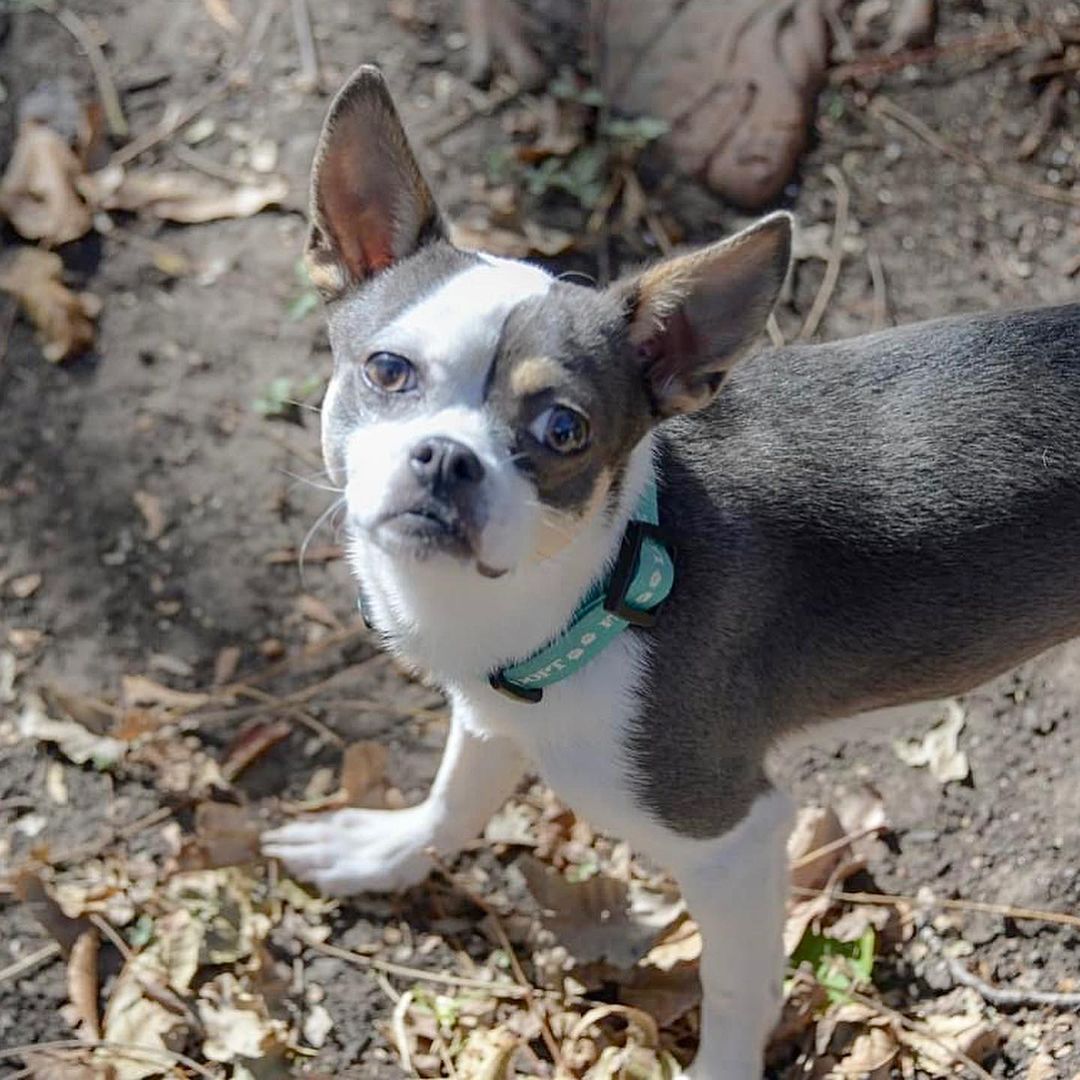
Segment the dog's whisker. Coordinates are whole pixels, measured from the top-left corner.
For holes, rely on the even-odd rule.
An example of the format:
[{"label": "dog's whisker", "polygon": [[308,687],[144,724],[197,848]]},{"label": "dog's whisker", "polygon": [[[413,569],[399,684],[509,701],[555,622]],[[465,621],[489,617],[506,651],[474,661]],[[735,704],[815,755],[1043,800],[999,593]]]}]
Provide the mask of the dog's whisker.
[{"label": "dog's whisker", "polygon": [[343,496],[339,497],[330,504],[317,518],[306,534],[300,546],[298,557],[298,565],[301,584],[306,587],[305,576],[305,560],[306,552],[314,536],[321,527],[330,520],[336,511],[345,509],[346,504]]},{"label": "dog's whisker", "polygon": [[336,485],[318,483],[317,478],[328,475],[324,472],[313,473],[309,476],[300,475],[283,468],[276,467],[276,471],[297,482],[315,489],[336,494],[343,494],[345,489]]}]

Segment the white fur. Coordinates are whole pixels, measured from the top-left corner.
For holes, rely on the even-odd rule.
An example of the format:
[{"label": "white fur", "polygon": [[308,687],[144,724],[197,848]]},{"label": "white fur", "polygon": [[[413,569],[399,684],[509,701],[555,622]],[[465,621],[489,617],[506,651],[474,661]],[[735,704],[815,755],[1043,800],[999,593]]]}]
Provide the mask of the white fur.
[{"label": "white fur", "polygon": [[[617,514],[589,516],[570,527],[566,545],[546,559],[531,545],[543,518],[535,498],[486,426],[481,385],[507,311],[517,299],[546,290],[538,271],[502,260],[465,272],[409,309],[381,334],[376,345],[444,368],[445,392],[419,420],[371,425],[348,438],[346,498],[355,533],[349,553],[377,625],[388,632],[393,649],[442,683],[452,704],[453,723],[447,751],[427,801],[401,812],[351,811],[286,826],[268,835],[264,849],[329,892],[398,888],[421,880],[429,866],[426,847],[450,855],[475,835],[516,783],[527,761],[576,811],[675,872],[705,936],[703,1034],[694,1080],[749,1080],[760,1076],[762,1046],[778,1008],[781,967],[780,940],[785,890],[785,844],[791,809],[779,795],[761,798],[744,821],[724,837],[699,842],[673,832],[643,809],[629,783],[630,764],[621,758],[648,678],[648,637],[625,634],[571,678],[547,688],[539,705],[512,701],[491,690],[486,677],[494,668],[533,653],[563,627],[584,592],[615,556],[627,521],[654,472],[652,437],[645,438],[630,457]],[[418,436],[448,433],[470,445],[491,472],[502,507],[484,540],[485,562],[496,549],[508,559],[509,572],[497,579],[483,578],[472,565],[445,556],[419,561],[374,543],[368,526],[391,493],[393,465]]]}]

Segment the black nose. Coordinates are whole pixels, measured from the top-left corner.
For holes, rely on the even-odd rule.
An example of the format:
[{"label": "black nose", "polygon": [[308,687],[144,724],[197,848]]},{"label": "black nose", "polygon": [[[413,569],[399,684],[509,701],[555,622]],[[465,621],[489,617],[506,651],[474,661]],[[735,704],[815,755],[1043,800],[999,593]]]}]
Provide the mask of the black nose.
[{"label": "black nose", "polygon": [[411,452],[410,463],[413,473],[433,491],[448,494],[457,489],[477,484],[482,480],[485,474],[484,466],[474,452],[462,443],[448,437],[431,437],[417,444]]}]

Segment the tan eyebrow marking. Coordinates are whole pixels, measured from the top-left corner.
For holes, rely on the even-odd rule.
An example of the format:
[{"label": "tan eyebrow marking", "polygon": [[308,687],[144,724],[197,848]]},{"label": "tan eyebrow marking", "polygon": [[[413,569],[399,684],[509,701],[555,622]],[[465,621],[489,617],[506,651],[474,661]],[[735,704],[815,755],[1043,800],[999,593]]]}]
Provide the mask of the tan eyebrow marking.
[{"label": "tan eyebrow marking", "polygon": [[515,396],[523,397],[549,388],[561,378],[563,371],[561,365],[549,357],[541,356],[525,358],[517,363],[511,373],[510,380],[510,389]]}]

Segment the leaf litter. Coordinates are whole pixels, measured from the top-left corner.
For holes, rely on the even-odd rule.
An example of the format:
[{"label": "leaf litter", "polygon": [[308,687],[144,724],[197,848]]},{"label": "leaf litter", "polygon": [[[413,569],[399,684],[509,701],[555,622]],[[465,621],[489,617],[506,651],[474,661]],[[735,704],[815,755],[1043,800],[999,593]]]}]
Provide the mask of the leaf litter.
[{"label": "leaf litter", "polygon": [[[336,901],[320,899],[259,855],[258,839],[269,809],[292,813],[346,806],[400,806],[385,745],[372,739],[346,744],[304,804],[251,800],[237,784],[247,771],[293,737],[286,706],[238,724],[232,742],[206,742],[202,717],[226,718],[251,704],[236,686],[184,690],[135,672],[121,678],[115,695],[100,701],[50,687],[40,692],[14,687],[21,703],[15,735],[80,766],[149,779],[181,812],[175,821],[158,819],[159,839],[144,851],[118,834],[100,850],[73,861],[39,843],[22,869],[18,894],[64,951],[69,992],[65,1015],[87,1048],[48,1060],[128,1080],[163,1075],[179,1053],[216,1077],[298,1076],[335,1035],[335,1000],[303,973],[326,949],[370,971],[397,1001],[381,1035],[418,1077],[556,1080],[672,1077],[696,1043],[701,935],[671,881],[618,841],[597,833],[538,783],[511,799],[487,826],[487,842],[504,869],[495,877],[467,860],[450,874],[449,894],[436,877],[427,886],[438,914],[422,934],[404,927],[353,952],[330,946]],[[790,960],[783,1017],[769,1054],[779,1078],[891,1074],[952,1076],[962,1055],[984,1061],[998,1048],[1000,1023],[976,994],[948,995],[900,1016],[873,985],[879,967],[901,953],[914,934],[912,909],[836,901],[831,894],[857,873],[865,890],[869,847],[888,826],[880,796],[866,787],[838,797],[834,807],[801,810],[788,850],[794,885],[786,930]],[[160,669],[191,684],[190,668]],[[466,953],[456,938],[466,927],[473,937]],[[142,1056],[109,1049],[109,1045],[142,1047]]]}]

